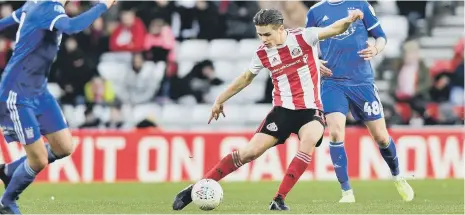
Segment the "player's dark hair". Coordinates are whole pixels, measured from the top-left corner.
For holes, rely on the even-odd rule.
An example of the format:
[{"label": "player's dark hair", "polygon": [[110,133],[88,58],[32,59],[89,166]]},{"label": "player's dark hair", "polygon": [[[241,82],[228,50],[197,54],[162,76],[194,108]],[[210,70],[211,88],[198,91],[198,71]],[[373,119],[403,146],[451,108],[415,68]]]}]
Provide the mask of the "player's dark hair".
[{"label": "player's dark hair", "polygon": [[257,26],[262,26],[273,25],[274,27],[278,27],[282,25],[284,20],[282,13],[278,10],[274,9],[262,9],[258,12],[257,12],[253,19],[254,24]]}]

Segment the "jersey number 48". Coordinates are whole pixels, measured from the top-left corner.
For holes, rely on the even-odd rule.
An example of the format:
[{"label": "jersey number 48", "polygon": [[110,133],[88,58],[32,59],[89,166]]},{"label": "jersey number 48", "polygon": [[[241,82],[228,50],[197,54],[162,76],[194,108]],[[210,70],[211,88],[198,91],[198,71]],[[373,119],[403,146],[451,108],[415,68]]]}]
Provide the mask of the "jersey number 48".
[{"label": "jersey number 48", "polygon": [[378,101],[373,101],[370,106],[370,102],[365,102],[364,107],[364,112],[366,112],[368,116],[375,115],[379,115],[381,113],[381,109],[379,104]]}]

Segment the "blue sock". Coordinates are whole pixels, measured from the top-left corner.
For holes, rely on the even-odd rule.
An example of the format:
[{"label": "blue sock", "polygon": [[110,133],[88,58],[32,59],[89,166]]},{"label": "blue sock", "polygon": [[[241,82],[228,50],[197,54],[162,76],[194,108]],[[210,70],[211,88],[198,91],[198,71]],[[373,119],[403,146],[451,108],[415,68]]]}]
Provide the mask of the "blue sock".
[{"label": "blue sock", "polygon": [[347,163],[347,157],[344,146],[344,142],[340,142],[334,143],[335,142],[330,142],[330,154],[338,181],[340,182],[342,190],[346,191],[351,189],[351,187],[349,181]]},{"label": "blue sock", "polygon": [[5,166],[5,170],[4,170],[6,175],[11,178],[13,174],[18,167],[19,166],[26,160],[27,156],[24,156],[10,163]]},{"label": "blue sock", "polygon": [[399,175],[399,167],[398,160],[396,152],[396,147],[394,142],[390,136],[390,140],[388,146],[384,147],[386,148],[381,148],[380,146],[380,152],[385,161],[389,167],[393,176],[395,176]]},{"label": "blue sock", "polygon": [[[6,165],[5,169],[5,173],[8,177],[12,177],[12,176],[19,165],[23,163],[26,159],[28,157],[24,156]],[[56,156],[51,150],[51,148],[49,144],[46,144],[45,146],[47,150],[48,154],[48,160],[49,164],[60,158],[61,157]]]},{"label": "blue sock", "polygon": [[18,166],[13,175],[10,183],[3,194],[1,201],[4,206],[10,205],[10,204],[14,203],[19,195],[33,182],[35,178],[37,173],[30,167],[27,160],[26,160]]}]

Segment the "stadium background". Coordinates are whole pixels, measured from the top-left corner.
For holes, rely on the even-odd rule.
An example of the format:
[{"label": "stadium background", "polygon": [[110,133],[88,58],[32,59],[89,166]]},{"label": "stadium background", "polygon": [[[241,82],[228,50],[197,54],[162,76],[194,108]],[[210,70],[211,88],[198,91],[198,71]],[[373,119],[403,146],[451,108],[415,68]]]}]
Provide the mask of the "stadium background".
[{"label": "stadium background", "polygon": [[[284,12],[285,26],[291,28],[305,26],[306,12],[316,1],[212,1],[156,1],[121,1],[86,31],[72,36],[63,36],[61,49],[49,77],[49,88],[62,106],[64,115],[73,131],[76,142],[76,151],[71,157],[55,162],[39,175],[38,180],[44,182],[90,183],[95,182],[185,182],[197,180],[224,155],[246,143],[271,107],[271,82],[266,74],[260,74],[249,87],[226,103],[225,110],[227,117],[207,126],[211,103],[222,89],[246,68],[258,44],[251,18],[261,8],[277,8]],[[446,202],[453,198],[463,205],[463,184],[464,170],[465,144],[463,131],[464,117],[464,10],[463,1],[371,1],[388,39],[388,44],[383,53],[372,60],[376,81],[383,103],[386,119],[397,145],[401,169],[406,175],[428,180],[412,185],[419,187],[441,187],[429,190],[431,195],[435,193]],[[349,160],[349,175],[355,180],[388,179],[390,174],[373,141],[364,127],[349,116],[346,144]],[[272,149],[259,159],[227,177],[224,181],[280,181],[297,148],[298,140],[294,135],[286,144]],[[328,150],[326,137],[323,146],[317,149],[310,166],[301,180],[331,180],[325,185],[308,185],[317,190],[319,186],[334,190],[333,202],[339,193]],[[4,68],[11,55],[16,28],[12,27],[0,33],[0,70]],[[2,160],[6,162],[25,154],[18,144],[0,144]],[[96,1],[76,1],[66,4],[67,13],[71,16],[78,15]],[[1,1],[0,14],[3,18],[22,5],[22,1]],[[49,187],[45,184],[32,189],[40,190],[37,198],[49,195]],[[182,185],[164,185],[163,191],[174,195]],[[430,209],[441,212],[457,212],[457,204],[446,209]],[[430,206],[426,200],[419,209],[406,212],[424,212]],[[121,212],[116,203],[103,212]],[[33,208],[29,211],[48,213],[48,208]],[[449,187],[453,190],[442,196],[440,188]],[[327,213],[323,206],[315,211]],[[67,212],[56,206],[53,211]],[[266,187],[274,191],[277,184]],[[79,191],[96,189],[81,187]],[[233,185],[225,185],[227,191]],[[375,185],[367,189],[378,189]],[[63,190],[73,190],[70,186]],[[74,212],[87,212],[80,209]]]}]

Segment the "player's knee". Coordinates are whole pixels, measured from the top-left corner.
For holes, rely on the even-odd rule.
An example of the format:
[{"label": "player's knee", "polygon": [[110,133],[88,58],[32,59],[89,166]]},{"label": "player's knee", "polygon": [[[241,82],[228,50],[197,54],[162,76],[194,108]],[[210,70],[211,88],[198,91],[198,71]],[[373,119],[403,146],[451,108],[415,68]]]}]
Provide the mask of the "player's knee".
[{"label": "player's knee", "polygon": [[302,138],[300,142],[299,152],[300,151],[310,155],[312,154],[316,145],[318,141],[318,139],[312,138]]},{"label": "player's knee", "polygon": [[241,161],[243,164],[248,163],[254,160],[258,157],[257,153],[253,151],[249,151],[244,153],[243,153],[241,157],[240,156],[241,160]]},{"label": "player's knee", "polygon": [[339,142],[344,141],[344,127],[339,125],[335,125],[335,126],[330,127],[329,131],[330,139],[333,142]]},{"label": "player's knee", "polygon": [[59,149],[53,148],[52,151],[53,153],[56,157],[56,159],[61,159],[70,156],[74,151],[74,147],[70,146],[60,146]]},{"label": "player's knee", "polygon": [[326,116],[326,117],[328,128],[331,143],[332,142],[340,142],[344,141],[345,133],[345,124],[346,116],[341,113],[334,113]]},{"label": "player's knee", "polygon": [[240,150],[239,153],[240,159],[243,164],[249,163],[257,158],[261,155],[260,150],[256,149],[250,149],[246,150]]},{"label": "player's knee", "polygon": [[389,144],[390,138],[390,137],[386,129],[380,129],[378,128],[374,130],[374,133],[372,129],[372,136],[375,142],[381,147],[387,146]]},{"label": "player's knee", "polygon": [[372,136],[374,137],[373,138],[377,144],[381,147],[383,147],[388,146],[389,142],[389,135],[376,134]]},{"label": "player's knee", "polygon": [[332,121],[328,120],[328,127],[329,131],[330,139],[332,142],[340,142],[344,141],[345,129],[345,124],[343,121],[342,123],[337,121],[338,120]]},{"label": "player's knee", "polygon": [[314,149],[322,137],[324,132],[324,126],[318,121],[313,121],[309,123],[308,123],[302,127],[299,131],[299,135],[300,141],[299,151],[303,152],[307,154],[312,154],[314,150]]},{"label": "player's knee", "polygon": [[37,165],[40,169],[41,170],[45,168],[48,164],[48,158],[46,157],[42,158],[37,162]]},{"label": "player's knee", "polygon": [[54,154],[56,155],[58,159],[66,157],[72,154],[75,148],[73,142],[72,136],[69,130],[68,129],[64,129],[59,131],[58,131],[48,135],[46,135],[47,138]]},{"label": "player's knee", "polygon": [[34,159],[33,160],[29,159],[28,160],[30,166],[34,171],[39,172],[45,168],[48,164],[48,158],[45,156],[42,157]]},{"label": "player's knee", "polygon": [[62,158],[66,157],[70,155],[74,152],[74,148],[72,144],[67,144],[63,147],[62,148],[61,152],[58,156],[61,158]]}]

